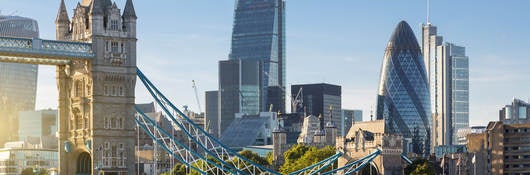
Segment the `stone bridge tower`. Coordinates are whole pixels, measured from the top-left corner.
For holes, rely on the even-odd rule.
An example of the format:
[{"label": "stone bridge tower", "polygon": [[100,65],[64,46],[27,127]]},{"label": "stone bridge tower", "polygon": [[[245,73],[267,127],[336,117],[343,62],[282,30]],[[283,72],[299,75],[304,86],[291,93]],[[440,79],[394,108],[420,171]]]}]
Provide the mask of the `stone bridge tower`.
[{"label": "stone bridge tower", "polygon": [[75,7],[73,17],[69,19],[64,0],[61,0],[56,22],[56,39],[62,41],[90,42],[95,55],[94,59],[83,61],[73,61],[69,65],[57,67],[57,78],[59,93],[59,145],[60,174],[96,175],[102,170],[106,174],[114,174],[118,175],[134,173],[135,125],[132,119],[134,115],[136,71],[136,16],[132,0],[127,0],[123,12],[110,0],[84,0]]}]

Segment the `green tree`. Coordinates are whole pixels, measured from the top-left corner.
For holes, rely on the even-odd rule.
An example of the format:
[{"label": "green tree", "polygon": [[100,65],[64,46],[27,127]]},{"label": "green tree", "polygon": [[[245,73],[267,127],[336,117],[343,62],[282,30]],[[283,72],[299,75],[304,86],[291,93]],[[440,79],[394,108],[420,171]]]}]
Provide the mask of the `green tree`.
[{"label": "green tree", "polygon": [[284,153],[284,156],[286,160],[285,164],[280,167],[280,172],[283,174],[287,174],[304,168],[308,166],[312,165],[325,159],[335,154],[336,153],[335,148],[329,146],[319,149],[312,146],[296,145]]},{"label": "green tree", "polygon": [[33,175],[33,169],[31,168],[28,168],[24,169],[21,173],[21,175]]},{"label": "green tree", "polygon": [[429,161],[425,159],[420,159],[416,160],[410,165],[405,168],[405,174],[416,175],[435,175],[436,170],[435,169],[434,165]]},{"label": "green tree", "polygon": [[273,158],[274,160],[273,153],[272,152],[268,152],[266,156],[267,161],[269,164],[270,165],[274,164],[273,163]]},{"label": "green tree", "polygon": [[[258,164],[267,166],[269,163],[266,158],[260,156],[256,153],[249,150],[244,150],[240,152],[239,153],[239,154],[249,160]],[[183,175],[187,174],[188,170],[189,167],[181,163],[178,163],[173,167],[171,171],[165,173],[162,175]],[[205,161],[201,160],[191,164],[191,166],[197,167],[199,169],[206,171],[206,168],[209,163]],[[205,157],[210,161],[214,163],[222,166],[221,162],[213,157],[211,156]],[[235,162],[239,160],[238,158],[234,158],[233,160],[228,160],[226,157],[222,159],[231,165],[235,165],[230,162]],[[195,175],[200,175],[200,173],[192,169],[190,170],[188,174]],[[240,167],[235,167],[242,169],[244,165],[240,165]],[[206,173],[213,174],[215,173],[214,172],[208,172]],[[210,166],[211,168],[215,165],[211,164]],[[247,173],[251,173],[249,172],[247,171]]]},{"label": "green tree", "polygon": [[284,153],[284,157],[285,161],[286,164],[295,162],[295,161],[299,159],[311,148],[310,146],[306,146],[301,144],[296,144],[298,145],[294,145]]},{"label": "green tree", "polygon": [[248,150],[242,150],[244,151],[240,151],[239,154],[244,157],[255,163],[262,165],[270,165],[270,164],[266,158],[260,156],[256,153],[252,151]]},{"label": "green tree", "polygon": [[40,169],[40,170],[38,174],[33,172],[34,170],[34,168],[29,167],[25,169],[21,172],[21,175],[48,175],[47,171],[45,170],[47,169],[41,168]]},{"label": "green tree", "polygon": [[176,162],[173,168],[168,172],[162,173],[162,175],[186,175],[187,169],[186,165],[183,164],[179,162]]}]

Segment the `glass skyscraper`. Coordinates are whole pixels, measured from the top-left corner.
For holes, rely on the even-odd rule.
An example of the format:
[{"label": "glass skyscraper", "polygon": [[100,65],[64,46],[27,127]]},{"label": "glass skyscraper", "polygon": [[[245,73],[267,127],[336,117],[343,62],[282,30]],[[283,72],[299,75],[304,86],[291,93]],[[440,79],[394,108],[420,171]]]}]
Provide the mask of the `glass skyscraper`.
[{"label": "glass skyscraper", "polygon": [[458,46],[448,42],[436,47],[436,59],[435,66],[430,73],[434,75],[431,83],[435,88],[434,94],[435,98],[435,109],[434,114],[438,124],[441,125],[442,129],[437,131],[438,137],[441,137],[438,140],[444,141],[437,145],[453,145],[457,143],[457,133],[458,129],[469,127],[469,63],[468,58],[465,54],[465,47]]},{"label": "glass skyscraper", "polygon": [[465,54],[465,47],[457,46],[451,43],[444,43],[442,36],[437,35],[437,27],[428,22],[426,25],[422,25],[422,36],[423,46],[422,51],[427,69],[429,80],[431,99],[431,114],[432,118],[431,135],[431,152],[436,146],[447,145],[452,145],[457,144],[458,137],[456,132],[462,128],[467,128],[469,125],[469,63],[468,58]]},{"label": "glass skyscraper", "polygon": [[424,63],[420,48],[413,32],[409,25],[405,21],[401,21],[395,29],[386,48],[381,70],[380,83],[377,102],[377,119],[385,119],[385,132],[401,134],[406,140],[405,151],[411,151],[421,155],[428,155],[430,144],[430,126],[431,122],[429,93],[428,80]]},{"label": "glass skyscraper", "polygon": [[[285,12],[285,4],[284,0],[237,0],[236,3],[233,29],[231,47],[231,51],[229,55],[229,60],[258,60],[262,61],[263,67],[263,76],[259,94],[244,94],[247,96],[259,96],[263,98],[251,98],[261,100],[259,108],[260,111],[268,111],[272,103],[273,111],[285,111]],[[245,88],[241,87],[242,91]]]},{"label": "glass skyscraper", "polygon": [[220,106],[218,114],[220,117],[217,123],[218,127],[220,130],[220,135],[228,127],[235,117],[235,113],[254,115],[260,112],[261,101],[260,90],[263,74],[262,66],[263,67],[262,61],[258,60],[225,60],[219,62],[219,85],[218,98],[219,102],[218,107]]},{"label": "glass skyscraper", "polygon": [[275,111],[285,112],[285,4],[284,0],[236,0],[230,53],[229,60],[219,62],[219,86],[218,97],[219,103],[218,122],[219,134],[221,134],[235,117],[235,113],[254,115],[260,112],[270,110]]},{"label": "glass skyscraper", "polygon": [[[16,127],[18,124],[16,123],[17,117],[19,111],[34,110],[35,106],[38,66],[36,65],[11,63],[0,63],[0,121],[0,145],[3,145],[4,141],[16,139],[16,134],[6,134],[9,133],[16,133]],[[16,16],[0,16],[0,36],[5,37],[16,37],[33,38],[39,36],[38,24],[35,20],[28,18]]]}]

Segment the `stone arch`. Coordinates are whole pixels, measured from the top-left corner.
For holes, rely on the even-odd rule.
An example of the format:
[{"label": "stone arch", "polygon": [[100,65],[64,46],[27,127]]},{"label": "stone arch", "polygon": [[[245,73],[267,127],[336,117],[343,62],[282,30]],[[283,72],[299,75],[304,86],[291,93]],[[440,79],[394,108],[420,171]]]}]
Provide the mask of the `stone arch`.
[{"label": "stone arch", "polygon": [[92,160],[90,154],[87,152],[81,152],[78,156],[76,164],[76,175],[87,175],[91,174],[92,170],[91,172]]},{"label": "stone arch", "polygon": [[364,175],[380,175],[379,169],[377,164],[373,162],[370,162],[369,164],[365,166],[361,169],[359,174]]}]

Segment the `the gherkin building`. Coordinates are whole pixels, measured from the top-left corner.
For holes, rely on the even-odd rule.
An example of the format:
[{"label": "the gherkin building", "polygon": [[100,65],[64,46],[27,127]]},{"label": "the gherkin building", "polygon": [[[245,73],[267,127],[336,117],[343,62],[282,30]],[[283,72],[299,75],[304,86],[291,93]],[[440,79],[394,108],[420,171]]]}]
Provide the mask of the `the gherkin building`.
[{"label": "the gherkin building", "polygon": [[377,106],[377,119],[385,119],[385,132],[400,134],[407,140],[404,140],[404,151],[411,151],[419,154],[428,155],[430,144],[430,125],[431,121],[428,81],[421,51],[414,34],[411,28],[405,21],[401,21],[395,29],[388,43],[386,48],[381,70],[380,84],[378,93]]}]

